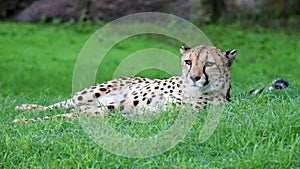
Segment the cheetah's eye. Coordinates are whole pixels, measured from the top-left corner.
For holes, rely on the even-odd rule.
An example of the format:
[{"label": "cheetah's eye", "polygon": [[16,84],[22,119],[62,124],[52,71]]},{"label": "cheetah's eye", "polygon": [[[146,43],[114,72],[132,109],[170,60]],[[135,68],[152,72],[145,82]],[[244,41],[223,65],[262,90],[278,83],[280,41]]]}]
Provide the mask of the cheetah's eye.
[{"label": "cheetah's eye", "polygon": [[206,62],[205,65],[205,67],[210,67],[214,65],[216,63],[212,62]]},{"label": "cheetah's eye", "polygon": [[192,63],[192,61],[190,60],[184,60],[184,61],[187,65],[191,65]]}]

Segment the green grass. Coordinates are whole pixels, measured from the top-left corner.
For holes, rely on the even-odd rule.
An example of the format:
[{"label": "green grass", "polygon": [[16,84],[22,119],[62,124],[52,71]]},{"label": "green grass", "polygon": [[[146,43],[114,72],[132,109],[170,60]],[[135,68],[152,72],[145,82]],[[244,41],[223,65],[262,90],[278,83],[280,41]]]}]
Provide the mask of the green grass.
[{"label": "green grass", "polygon": [[[246,26],[238,23],[231,25],[215,25],[201,26],[200,28],[211,40],[214,44],[225,50],[234,49],[238,50],[237,58],[232,67],[232,103],[227,105],[217,129],[206,143],[199,143],[198,138],[206,111],[199,115],[197,122],[187,134],[186,138],[175,147],[167,152],[150,158],[138,159],[117,156],[103,149],[95,143],[83,130],[78,119],[54,119],[37,123],[19,124],[10,124],[11,119],[25,117],[36,117],[67,112],[65,111],[43,112],[39,113],[31,112],[17,112],[13,110],[15,106],[22,103],[35,103],[47,105],[69,97],[72,92],[72,75],[77,56],[85,42],[93,32],[101,26],[94,25],[37,25],[0,22],[0,111],[1,115],[0,168],[149,168],[300,168],[300,119],[299,104],[300,84],[299,75],[300,31],[291,27],[276,29],[267,29],[255,26]],[[104,60],[97,75],[97,82],[108,80],[112,77],[112,72],[120,61],[129,54],[140,49],[157,47],[177,53],[180,42],[157,35],[143,35],[130,38],[119,43]],[[117,117],[111,117],[115,123],[114,127],[125,133],[141,136],[157,134],[173,123],[168,115],[152,124],[146,125],[133,125]],[[265,86],[278,76],[283,77],[290,81],[290,88],[280,91],[276,91],[256,96],[238,95],[248,90]],[[151,77],[168,76],[164,73],[148,70],[140,74]]]}]

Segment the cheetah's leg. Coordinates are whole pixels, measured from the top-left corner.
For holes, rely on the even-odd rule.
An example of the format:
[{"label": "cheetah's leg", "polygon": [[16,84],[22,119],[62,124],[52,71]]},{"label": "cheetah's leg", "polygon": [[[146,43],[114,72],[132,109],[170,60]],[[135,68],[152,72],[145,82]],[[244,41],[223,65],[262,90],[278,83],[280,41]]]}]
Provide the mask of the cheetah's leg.
[{"label": "cheetah's leg", "polygon": [[36,104],[22,104],[17,106],[16,105],[15,110],[18,111],[32,110],[37,111],[44,111],[48,109],[47,106],[44,106]]},{"label": "cheetah's leg", "polygon": [[94,106],[86,105],[82,105],[78,107],[75,112],[64,114],[57,114],[52,116],[48,116],[32,118],[26,119],[27,118],[16,119],[12,120],[12,123],[17,123],[21,122],[25,123],[32,122],[36,122],[53,119],[62,117],[65,118],[72,119],[70,118],[78,117],[79,114],[81,114],[85,116],[90,116],[94,117],[98,116],[103,117],[107,115],[109,111],[105,106],[99,107],[98,108]]},{"label": "cheetah's leg", "polygon": [[[75,103],[72,102],[72,99],[67,99],[67,100],[59,102],[49,106],[44,106],[36,104],[24,104],[16,106],[15,109],[17,111],[21,111],[30,110],[39,112],[48,110],[52,110],[57,108],[68,109],[75,107]],[[60,117],[69,118],[77,117],[78,115],[76,112],[75,113],[59,114],[51,116],[47,116],[34,118],[30,118],[28,119],[24,118],[20,119],[16,119],[12,120],[12,123],[25,122],[23,123],[32,122],[36,122],[40,121],[47,120]]]},{"label": "cheetah's leg", "polygon": [[27,118],[17,119],[12,120],[12,123],[16,123],[21,122],[25,123],[32,122],[37,122],[47,120],[56,118],[61,117],[70,119],[71,118],[76,117],[79,115],[76,113],[69,113],[65,114],[59,114],[52,116],[48,116],[33,118],[25,119]]},{"label": "cheetah's leg", "polygon": [[62,101],[49,106],[43,106],[35,104],[24,104],[16,107],[15,109],[20,111],[25,110],[32,110],[39,111],[52,110],[57,108],[68,109],[73,108],[77,109],[74,111],[77,113],[61,114],[50,116],[36,118],[26,119],[25,118],[21,119],[16,119],[12,121],[13,123],[22,122],[26,123],[29,122],[35,122],[52,119],[54,118],[61,117],[69,118],[76,117],[80,114],[86,115],[89,116],[89,115],[94,116],[99,116],[103,117],[107,115],[109,111],[107,110],[115,110],[115,109],[118,105],[118,104],[114,102],[104,103],[105,104],[101,103],[92,102],[85,104],[81,104],[80,106],[80,103],[77,104],[73,102],[73,99],[67,99],[69,100]]},{"label": "cheetah's leg", "polygon": [[62,101],[49,106],[44,106],[36,104],[22,104],[15,107],[15,110],[18,111],[23,111],[28,110],[39,111],[37,112],[42,111],[51,110],[60,108],[63,109],[67,109],[74,108],[76,106],[74,102],[73,103],[72,99],[68,99],[63,101]]}]

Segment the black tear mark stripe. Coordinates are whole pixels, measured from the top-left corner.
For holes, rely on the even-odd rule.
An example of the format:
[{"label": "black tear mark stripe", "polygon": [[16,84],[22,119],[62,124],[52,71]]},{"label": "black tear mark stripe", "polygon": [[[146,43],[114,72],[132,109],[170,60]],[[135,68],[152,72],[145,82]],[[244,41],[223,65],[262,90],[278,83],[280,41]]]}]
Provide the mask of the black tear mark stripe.
[{"label": "black tear mark stripe", "polygon": [[188,76],[191,70],[192,66],[191,65],[186,75],[186,79],[188,79]]},{"label": "black tear mark stripe", "polygon": [[209,82],[208,78],[209,80],[209,78],[206,72],[206,66],[204,65],[203,69],[203,73],[205,76],[205,81],[204,86],[206,86]]}]

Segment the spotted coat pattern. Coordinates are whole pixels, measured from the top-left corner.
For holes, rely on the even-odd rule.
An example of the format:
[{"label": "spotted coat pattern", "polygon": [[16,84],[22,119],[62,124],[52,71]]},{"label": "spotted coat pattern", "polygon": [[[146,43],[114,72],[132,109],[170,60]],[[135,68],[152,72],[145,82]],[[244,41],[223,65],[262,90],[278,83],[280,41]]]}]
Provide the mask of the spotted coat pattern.
[{"label": "spotted coat pattern", "polygon": [[[33,104],[23,104],[16,107],[16,110],[35,110],[39,111],[50,110],[59,108],[68,109],[75,108],[76,112],[95,115],[106,115],[108,111],[120,110],[124,114],[132,112],[145,112],[141,110],[147,110],[154,113],[159,108],[165,108],[168,104],[173,103],[179,105],[191,105],[194,110],[198,110],[202,108],[207,104],[217,104],[230,101],[230,67],[236,55],[236,50],[232,50],[224,52],[214,46],[205,46],[201,45],[191,48],[180,46],[182,74],[170,78],[154,79],[150,79],[142,77],[128,77],[118,78],[86,88],[74,94],[72,98],[59,102],[49,106],[44,106]],[[55,115],[70,118],[77,114],[70,113],[63,115]],[[38,121],[39,119],[20,119],[24,122],[31,121]],[[48,116],[39,120],[48,119]],[[21,121],[17,119],[12,122]]]}]

